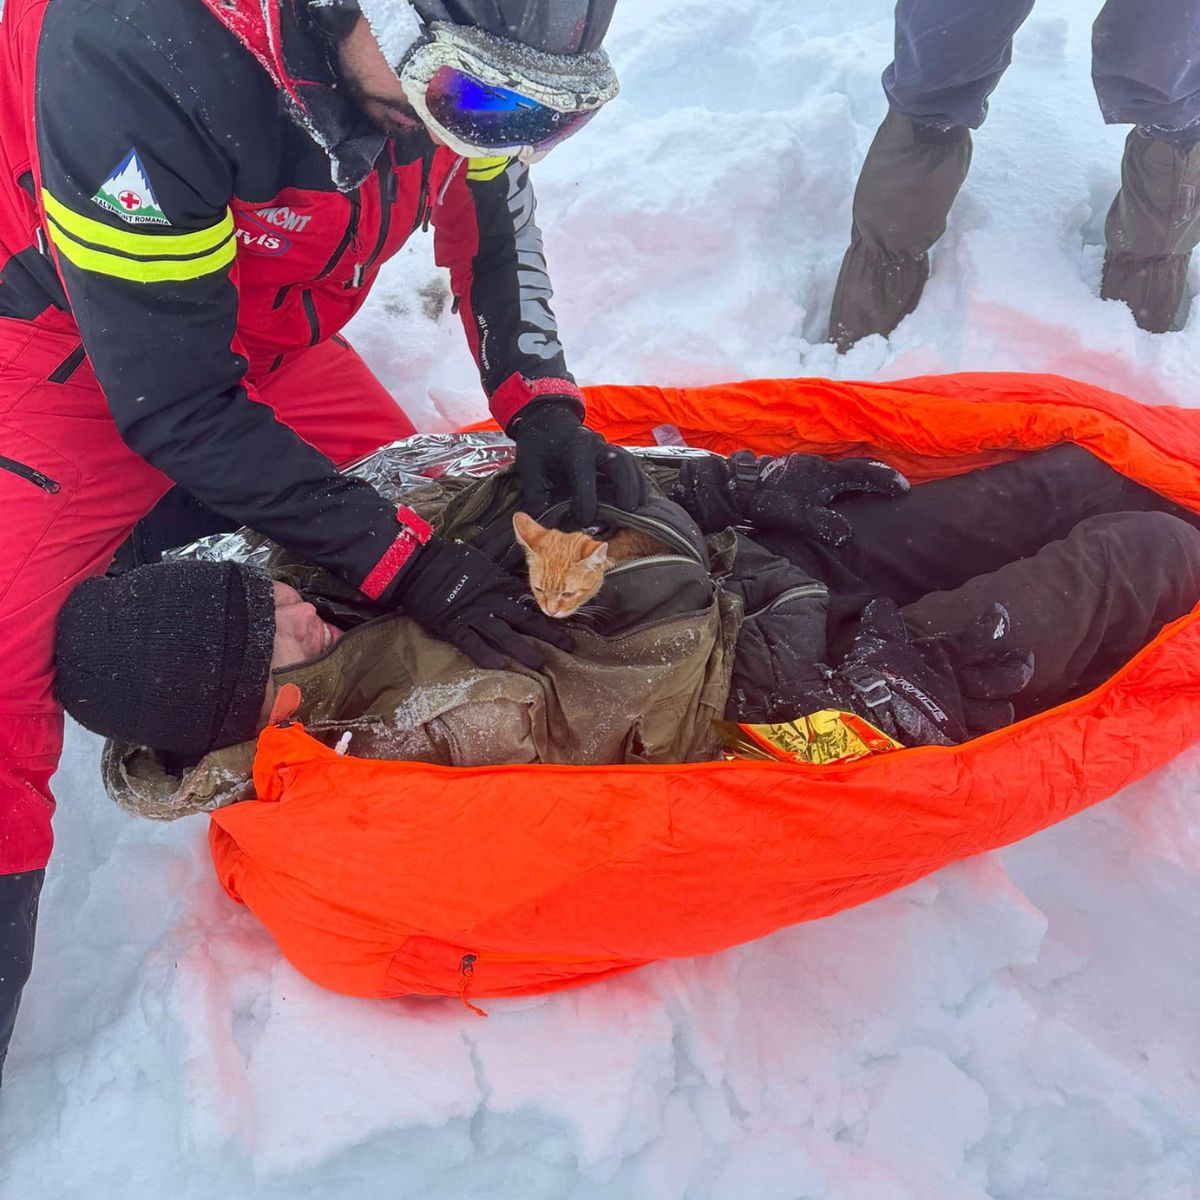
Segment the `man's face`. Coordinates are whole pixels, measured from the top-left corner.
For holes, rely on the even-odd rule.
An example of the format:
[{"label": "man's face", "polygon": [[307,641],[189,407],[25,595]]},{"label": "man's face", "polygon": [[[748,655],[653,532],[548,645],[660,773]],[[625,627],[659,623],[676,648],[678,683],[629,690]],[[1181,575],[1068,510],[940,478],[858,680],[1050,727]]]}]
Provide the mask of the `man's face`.
[{"label": "man's face", "polygon": [[[341,631],[321,620],[312,604],[308,603],[292,588],[276,581],[273,585],[275,608],[275,633],[270,669],[272,673],[277,669],[309,661],[318,657],[342,636]],[[269,677],[260,718],[264,725],[269,717],[276,689],[273,677]]]},{"label": "man's face", "polygon": [[406,98],[403,88],[392,66],[388,63],[365,18],[360,17],[350,34],[337,44],[340,78],[347,91],[372,121],[387,134],[393,135],[424,126]]}]

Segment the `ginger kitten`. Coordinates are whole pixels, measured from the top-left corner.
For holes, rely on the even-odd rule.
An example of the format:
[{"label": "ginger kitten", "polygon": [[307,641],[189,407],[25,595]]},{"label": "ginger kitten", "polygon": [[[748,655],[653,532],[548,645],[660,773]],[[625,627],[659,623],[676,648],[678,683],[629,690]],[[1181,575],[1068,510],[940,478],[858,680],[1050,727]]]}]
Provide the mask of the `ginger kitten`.
[{"label": "ginger kitten", "polygon": [[600,588],[606,570],[631,559],[672,552],[667,546],[651,536],[632,529],[620,529],[608,540],[597,539],[580,532],[569,533],[544,527],[526,513],[518,512],[513,515],[514,532],[525,552],[533,596],[540,609],[548,616],[562,619],[571,616],[596,595]]}]

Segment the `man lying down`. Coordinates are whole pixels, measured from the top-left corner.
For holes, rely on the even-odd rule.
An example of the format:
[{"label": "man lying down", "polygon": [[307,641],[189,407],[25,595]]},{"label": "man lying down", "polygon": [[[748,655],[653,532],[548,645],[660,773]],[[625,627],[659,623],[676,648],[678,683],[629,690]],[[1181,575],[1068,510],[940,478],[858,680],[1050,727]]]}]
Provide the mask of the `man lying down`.
[{"label": "man lying down", "polygon": [[1065,445],[914,488],[883,463],[807,455],[642,457],[651,484],[647,500],[630,513],[600,503],[601,529],[566,534],[566,502],[533,519],[519,514],[519,482],[510,470],[482,479],[445,478],[403,496],[440,533],[482,547],[514,574],[513,589],[565,621],[572,648],[530,643],[530,666],[499,659],[486,669],[401,614],[379,612],[360,592],[276,548],[270,575],[238,562],[176,561],[82,582],[65,606],[58,629],[57,688],[64,708],[84,726],[108,737],[103,770],[109,795],[131,811],[164,819],[248,798],[255,737],[271,717],[295,716],[315,737],[351,755],[467,766],[520,763],[670,763],[720,757],[720,722],[782,722],[818,713],[851,714],[901,746],[955,744],[1089,691],[1200,599],[1200,519],[1115,472],[1078,446]]}]

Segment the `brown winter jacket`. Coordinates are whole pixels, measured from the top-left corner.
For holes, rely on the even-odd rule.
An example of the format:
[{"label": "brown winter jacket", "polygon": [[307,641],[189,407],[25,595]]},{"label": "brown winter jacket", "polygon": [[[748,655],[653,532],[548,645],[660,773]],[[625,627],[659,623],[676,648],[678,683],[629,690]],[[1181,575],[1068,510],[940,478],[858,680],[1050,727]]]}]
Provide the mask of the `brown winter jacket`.
[{"label": "brown winter jacket", "polygon": [[[593,613],[570,620],[571,652],[547,646],[542,670],[485,670],[399,613],[380,614],[360,593],[316,566],[275,547],[266,555],[272,576],[297,588],[331,621],[348,632],[320,659],[276,671],[276,685],[295,684],[303,697],[295,716],[311,733],[355,757],[401,759],[464,767],[522,763],[675,763],[705,760],[720,753],[712,722],[726,715],[756,720],[775,690],[824,657],[828,593],[823,585],[729,529],[706,542],[688,514],[654,485],[648,502],[632,514],[600,504],[600,520],[649,532],[671,546],[671,553],[626,562],[607,572]],[[139,815],[167,819],[249,798],[254,741],[217,750],[180,776],[150,749],[109,742],[102,757],[106,790],[121,806]],[[518,505],[518,478],[508,469],[484,480],[447,477],[419,488],[396,491],[443,535],[476,544],[521,578],[525,570],[510,520]],[[649,464],[655,483],[669,486],[676,471],[667,465]],[[541,515],[552,524],[565,503]]]},{"label": "brown winter jacket", "polygon": [[[652,529],[671,542],[673,554],[627,563],[608,572],[599,599],[601,618],[571,621],[572,651],[545,646],[546,664],[540,671],[482,669],[449,643],[433,638],[402,614],[370,615],[360,595],[315,566],[287,558],[271,570],[274,577],[297,586],[328,618],[349,631],[318,660],[276,671],[276,685],[296,684],[303,698],[295,717],[316,737],[357,757],[403,759],[466,767],[518,763],[671,763],[703,760],[717,753],[712,722],[724,713],[741,603],[713,583],[702,538],[684,511],[657,495],[635,515],[601,508],[613,521]],[[254,741],[214,751],[180,776],[171,772],[160,755],[146,748],[109,742],[103,756],[103,777],[110,796],[131,812],[164,820],[249,798]],[[516,504],[516,477],[506,473],[464,489],[449,480],[410,500],[444,535],[486,541],[503,561],[519,570],[504,536]]]}]

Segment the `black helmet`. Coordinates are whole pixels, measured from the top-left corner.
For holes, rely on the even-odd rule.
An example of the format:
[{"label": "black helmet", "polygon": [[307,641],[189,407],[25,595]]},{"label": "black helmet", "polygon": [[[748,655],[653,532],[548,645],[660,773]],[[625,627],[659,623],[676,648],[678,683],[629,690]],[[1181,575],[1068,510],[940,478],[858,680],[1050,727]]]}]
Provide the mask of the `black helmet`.
[{"label": "black helmet", "polygon": [[[616,0],[374,0],[373,8],[377,10],[393,4],[399,13],[409,9],[427,24],[439,21],[476,27],[487,33],[526,45],[546,53],[557,55],[583,54],[599,48],[611,22]],[[358,0],[310,0],[309,12],[331,40],[339,41],[349,33],[361,13]]]},{"label": "black helmet", "polygon": [[524,44],[546,53],[558,55],[582,54],[599,48],[611,22],[616,0],[411,0],[411,5],[426,22],[441,21],[474,26],[488,33]]}]

